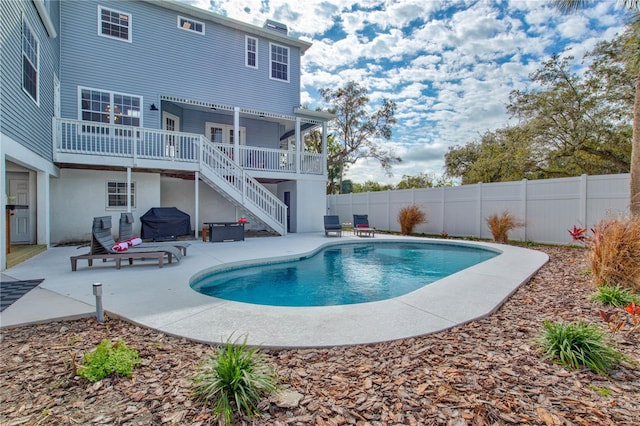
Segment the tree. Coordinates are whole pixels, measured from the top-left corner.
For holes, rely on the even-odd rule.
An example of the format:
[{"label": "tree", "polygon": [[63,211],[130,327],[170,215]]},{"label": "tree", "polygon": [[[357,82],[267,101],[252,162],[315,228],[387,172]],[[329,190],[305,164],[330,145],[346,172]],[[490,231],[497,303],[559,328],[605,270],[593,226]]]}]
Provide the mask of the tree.
[{"label": "tree", "polygon": [[630,108],[633,97],[633,80],[625,74],[620,61],[611,53],[623,43],[619,39],[601,44],[589,55],[596,58],[582,77],[571,71],[572,56],[562,58],[555,54],[530,76],[534,86],[540,86],[541,90],[513,91],[507,108],[512,117],[517,117],[526,132],[532,152],[537,155],[539,169],[544,170],[546,177],[560,177],[584,174],[607,174],[628,172],[630,166],[631,128],[627,123],[631,121]]},{"label": "tree", "polygon": [[453,181],[444,177],[438,178],[434,174],[421,173],[417,176],[403,175],[402,180],[394,188],[400,190],[402,189],[421,188],[426,188],[449,187],[453,186]]},{"label": "tree", "polygon": [[357,183],[353,183],[353,193],[370,192],[377,192],[389,190],[393,189],[393,185],[387,184],[381,184],[377,182],[371,181],[367,181],[363,184]]},{"label": "tree", "polygon": [[[640,12],[636,12],[633,17],[626,33],[625,52],[625,56],[629,73],[635,77],[635,92],[632,145],[630,173],[630,209],[632,214],[636,216],[640,215]],[[553,0],[552,2],[562,13],[570,13],[586,7],[593,2],[590,0]],[[624,0],[622,3],[631,10],[640,10],[640,0]]]},{"label": "tree", "polygon": [[341,88],[334,89],[330,88],[320,90],[320,94],[324,101],[331,106],[327,109],[337,117],[330,124],[334,137],[339,141],[340,149],[336,151],[328,150],[327,161],[327,166],[330,170],[337,166],[339,170],[339,182],[337,186],[339,188],[343,175],[349,166],[364,158],[371,158],[377,160],[388,173],[393,164],[402,161],[399,157],[395,156],[392,150],[383,149],[377,142],[381,140],[390,140],[392,133],[392,127],[397,121],[395,117],[396,103],[387,99],[382,99],[380,108],[372,113],[368,112],[369,100],[367,93],[367,89],[356,82],[352,81]]},{"label": "tree", "polygon": [[462,184],[471,184],[479,182],[495,182],[519,180],[524,179],[536,179],[545,177],[539,166],[524,129],[519,127],[509,127],[483,133],[479,142],[472,142],[460,147],[451,147],[445,155],[445,169],[448,176],[462,178]]},{"label": "tree", "polygon": [[634,81],[625,70],[624,62],[620,60],[624,38],[619,37],[609,42],[602,42],[588,55],[593,59],[587,70],[581,77],[571,70],[571,57],[562,58],[555,54],[530,76],[534,89],[523,91],[513,91],[507,108],[511,117],[518,119],[518,124],[482,134],[479,142],[474,141],[462,147],[451,147],[445,157],[446,175],[462,178],[462,183],[489,182],[574,176],[582,174],[606,174],[627,172],[630,166],[632,129],[629,124],[634,96]]}]

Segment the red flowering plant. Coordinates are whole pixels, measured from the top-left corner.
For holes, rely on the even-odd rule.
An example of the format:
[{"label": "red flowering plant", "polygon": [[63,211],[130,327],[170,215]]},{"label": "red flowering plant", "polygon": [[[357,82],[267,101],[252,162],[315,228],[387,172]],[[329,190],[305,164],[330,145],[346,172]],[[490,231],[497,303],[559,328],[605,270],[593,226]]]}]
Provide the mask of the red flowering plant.
[{"label": "red flowering plant", "polygon": [[588,236],[586,235],[587,229],[585,228],[578,227],[574,225],[573,228],[568,230],[569,233],[572,237],[574,241],[579,241],[583,242],[588,239]]},{"label": "red flowering plant", "polygon": [[630,328],[626,331],[630,333],[640,329],[640,305],[636,305],[634,302],[630,302],[624,309],[630,316],[622,319],[619,311],[611,312],[607,312],[603,310],[599,311],[601,317],[607,324],[611,331],[615,332],[623,330],[627,324],[627,320],[631,322]]}]

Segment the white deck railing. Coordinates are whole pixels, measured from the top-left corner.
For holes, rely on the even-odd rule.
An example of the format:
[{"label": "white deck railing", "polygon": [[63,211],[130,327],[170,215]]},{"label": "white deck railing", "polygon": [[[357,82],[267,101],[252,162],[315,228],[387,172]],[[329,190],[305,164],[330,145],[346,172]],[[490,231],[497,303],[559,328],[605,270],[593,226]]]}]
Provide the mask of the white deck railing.
[{"label": "white deck railing", "polygon": [[[198,152],[201,139],[211,144],[201,134],[195,134],[127,126],[113,125],[69,119],[54,119],[54,153],[84,154],[89,155],[163,160],[192,163],[199,161]],[[323,173],[322,154],[303,151],[299,169],[296,167],[297,151],[266,148],[242,145],[239,149],[238,165],[247,170],[287,173],[314,174],[319,175]],[[233,159],[235,158],[234,146],[226,144],[212,144]]]},{"label": "white deck railing", "polygon": [[54,154],[83,154],[104,157],[119,157],[137,159],[146,159],[190,163],[199,163],[199,170],[214,185],[226,192],[227,196],[253,213],[256,217],[281,234],[286,234],[286,205],[256,180],[246,173],[245,169],[294,173],[322,173],[322,168],[317,167],[321,154],[305,153],[300,170],[296,170],[294,152],[255,147],[241,147],[238,164],[234,160],[233,145],[213,144],[203,135],[97,123],[65,119],[54,119]]}]

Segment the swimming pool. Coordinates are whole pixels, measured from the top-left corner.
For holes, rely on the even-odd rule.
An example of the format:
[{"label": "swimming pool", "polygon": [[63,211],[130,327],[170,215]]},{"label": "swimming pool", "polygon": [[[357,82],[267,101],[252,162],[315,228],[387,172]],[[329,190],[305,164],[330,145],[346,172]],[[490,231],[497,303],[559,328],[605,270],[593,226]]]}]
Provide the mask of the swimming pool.
[{"label": "swimming pool", "polygon": [[324,248],[310,256],[290,261],[231,268],[207,274],[190,283],[193,289],[203,294],[232,301],[275,306],[322,306],[345,305],[386,300],[406,294],[447,276],[497,256],[498,252],[484,248],[447,244],[400,242],[368,242],[336,245]]}]

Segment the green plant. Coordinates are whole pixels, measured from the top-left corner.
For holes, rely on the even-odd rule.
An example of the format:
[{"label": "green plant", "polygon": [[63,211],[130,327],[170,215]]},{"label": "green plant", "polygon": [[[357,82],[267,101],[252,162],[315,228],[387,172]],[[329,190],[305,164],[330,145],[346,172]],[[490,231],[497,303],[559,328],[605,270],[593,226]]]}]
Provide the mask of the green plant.
[{"label": "green plant", "polygon": [[581,321],[572,323],[552,322],[545,320],[542,331],[535,342],[544,353],[544,358],[551,360],[569,368],[578,369],[584,366],[599,374],[606,374],[607,370],[616,367],[621,361],[625,359],[624,355],[609,345],[605,334],[595,325],[585,323]]},{"label": "green plant", "polygon": [[250,417],[260,414],[257,404],[261,397],[277,389],[277,380],[275,371],[268,363],[266,357],[255,348],[246,347],[246,338],[239,344],[228,341],[218,349],[217,353],[204,360],[193,380],[196,399],[210,405],[216,417],[228,424],[234,421],[234,412],[243,413]]},{"label": "green plant", "polygon": [[401,227],[401,235],[411,235],[413,232],[415,227],[420,224],[426,222],[426,213],[421,210],[419,206],[414,204],[409,206],[403,207],[399,212],[397,219]]},{"label": "green plant", "polygon": [[135,366],[140,363],[140,359],[136,350],[128,348],[124,341],[121,340],[114,343],[110,340],[104,339],[96,348],[94,351],[86,353],[83,358],[82,364],[76,368],[76,374],[85,379],[94,382],[101,380],[111,374],[117,374],[121,376],[130,377]]},{"label": "green plant", "polygon": [[597,291],[591,295],[592,300],[616,307],[623,307],[633,302],[640,304],[640,298],[629,290],[630,289],[622,288],[619,284],[614,286],[605,284],[599,287]]},{"label": "green plant", "polygon": [[486,218],[486,222],[495,242],[505,244],[508,242],[508,232],[515,228],[524,226],[524,223],[518,220],[507,210],[505,210],[499,216],[497,213],[493,214]]},{"label": "green plant", "polygon": [[601,396],[606,397],[611,396],[612,392],[610,389],[604,387],[600,387],[593,385],[589,385],[588,388],[596,392]]}]

